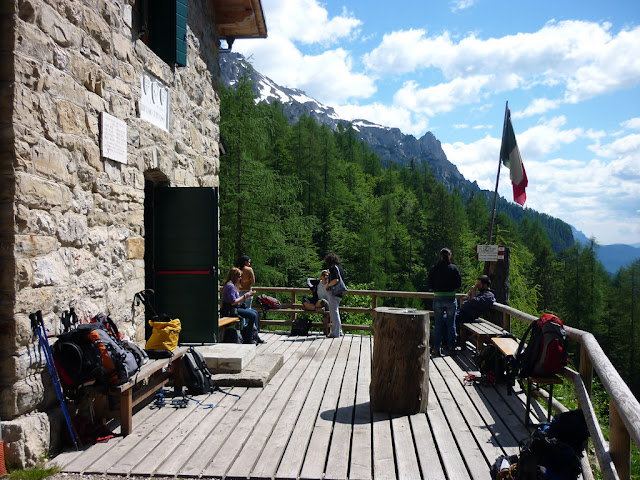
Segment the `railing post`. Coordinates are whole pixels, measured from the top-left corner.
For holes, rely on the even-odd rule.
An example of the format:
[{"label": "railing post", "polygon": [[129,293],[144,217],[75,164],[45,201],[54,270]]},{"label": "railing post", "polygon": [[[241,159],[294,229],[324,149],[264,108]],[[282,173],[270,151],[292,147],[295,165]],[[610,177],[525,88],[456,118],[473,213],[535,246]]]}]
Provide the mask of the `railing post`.
[{"label": "railing post", "polygon": [[609,421],[609,447],[611,458],[614,464],[619,477],[622,480],[630,478],[630,467],[631,441],[629,433],[626,428],[614,402],[610,400]]},{"label": "railing post", "polygon": [[579,372],[588,395],[591,397],[592,389],[593,370],[593,366],[591,360],[589,356],[586,348],[582,345],[580,345],[580,357]]},{"label": "railing post", "polygon": [[[291,303],[292,305],[296,303],[296,295],[295,291],[292,291],[291,294]],[[296,315],[295,313],[291,313],[290,316],[292,325],[292,327],[295,320]]]},{"label": "railing post", "polygon": [[503,312],[503,329],[510,333],[511,329],[511,323],[510,318],[511,318],[509,314],[505,312]]},{"label": "railing post", "polygon": [[377,296],[375,295],[371,295],[371,299],[372,309],[373,311],[376,307],[377,309]]}]

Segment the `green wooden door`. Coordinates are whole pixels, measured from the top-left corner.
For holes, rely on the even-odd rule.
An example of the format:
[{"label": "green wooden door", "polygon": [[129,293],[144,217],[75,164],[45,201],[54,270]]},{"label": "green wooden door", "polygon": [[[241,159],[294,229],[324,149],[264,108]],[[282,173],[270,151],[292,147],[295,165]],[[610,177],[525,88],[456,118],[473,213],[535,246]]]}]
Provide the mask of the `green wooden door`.
[{"label": "green wooden door", "polygon": [[166,313],[172,318],[180,318],[182,326],[179,343],[210,343],[217,339],[218,325],[218,190],[213,188],[163,188],[155,189],[154,197],[153,269],[156,309],[159,313]]}]

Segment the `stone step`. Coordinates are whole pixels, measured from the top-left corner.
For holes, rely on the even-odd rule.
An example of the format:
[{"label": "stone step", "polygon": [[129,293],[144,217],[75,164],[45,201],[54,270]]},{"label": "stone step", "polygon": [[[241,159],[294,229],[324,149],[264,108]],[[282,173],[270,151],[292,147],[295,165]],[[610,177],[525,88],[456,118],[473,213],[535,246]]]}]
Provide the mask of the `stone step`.
[{"label": "stone step", "polygon": [[200,346],[196,348],[203,356],[210,372],[214,374],[221,373],[240,373],[253,360],[256,355],[256,345],[242,344],[219,343],[214,345]]}]

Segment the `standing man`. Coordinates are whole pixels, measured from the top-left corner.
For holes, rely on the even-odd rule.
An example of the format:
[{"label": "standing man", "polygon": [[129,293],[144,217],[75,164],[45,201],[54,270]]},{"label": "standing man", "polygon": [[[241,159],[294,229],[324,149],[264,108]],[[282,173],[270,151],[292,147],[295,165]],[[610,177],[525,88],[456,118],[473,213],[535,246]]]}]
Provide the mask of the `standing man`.
[{"label": "standing man", "polygon": [[452,251],[447,248],[442,248],[439,255],[439,260],[431,269],[428,276],[428,283],[434,294],[433,306],[435,321],[434,337],[431,354],[440,357],[443,337],[443,329],[446,333],[448,354],[454,355],[457,342],[456,321],[456,311],[457,307],[456,296],[456,290],[460,288],[462,283],[461,275],[457,266],[452,263]]}]

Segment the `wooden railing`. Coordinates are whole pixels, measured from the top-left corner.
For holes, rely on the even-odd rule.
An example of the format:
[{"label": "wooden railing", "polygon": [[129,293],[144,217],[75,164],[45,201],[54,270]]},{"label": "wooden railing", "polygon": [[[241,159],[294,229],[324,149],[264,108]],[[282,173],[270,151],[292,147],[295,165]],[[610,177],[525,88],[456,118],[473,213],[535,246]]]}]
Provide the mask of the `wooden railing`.
[{"label": "wooden railing", "polygon": [[[568,337],[581,345],[579,372],[566,368],[562,375],[574,384],[580,407],[584,413],[602,474],[605,479],[630,479],[631,440],[640,448],[640,404],[608,358],[593,335],[588,332],[565,326]],[[377,306],[379,298],[416,298],[425,299],[434,297],[433,292],[417,292],[366,290],[348,290],[344,295],[366,296],[371,298],[371,307],[349,307],[341,306],[340,310],[346,312],[372,314]],[[607,445],[590,400],[594,368],[609,397],[610,411],[609,441]],[[510,331],[512,316],[529,324],[538,318],[497,302],[492,309],[503,313],[503,329]],[[299,304],[297,296],[310,296],[310,291],[306,288],[274,287],[253,287],[259,293],[290,294],[290,304]],[[371,326],[342,324],[344,330],[372,331]],[[295,314],[291,314],[291,321],[270,320],[269,324],[291,325]],[[458,294],[456,298],[460,301],[467,297],[463,294]]]},{"label": "wooden railing", "polygon": [[[353,290],[349,289],[344,295],[362,296],[371,297],[371,307],[352,307],[340,305],[340,312],[361,313],[373,315],[375,309],[378,305],[378,298],[418,298],[422,299],[435,297],[433,292],[382,291],[376,290]],[[311,291],[307,288],[279,287],[258,287],[254,286],[253,288],[258,294],[263,293],[290,294],[290,304],[300,306],[302,296],[311,296]],[[294,318],[297,313],[278,312],[284,315],[290,315],[291,319],[289,321],[277,320],[271,320],[264,322],[261,319],[261,324],[288,326],[292,324]],[[343,330],[373,331],[371,325],[359,325],[342,323]],[[467,295],[461,294],[456,294],[460,302]],[[313,324],[317,327],[322,324]],[[297,299],[300,295],[300,301]]]},{"label": "wooden railing", "polygon": [[[581,345],[579,373],[567,368],[563,373],[564,377],[573,382],[577,393],[579,405],[585,416],[600,468],[605,479],[630,479],[631,440],[640,448],[640,404],[610,361],[593,335],[587,332],[567,326],[565,328],[568,337]],[[594,368],[609,397],[609,441],[607,446],[590,400]],[[505,305],[495,303],[493,309],[504,313],[504,328],[510,324],[510,317],[515,317],[527,323],[534,322],[537,318]]]}]

